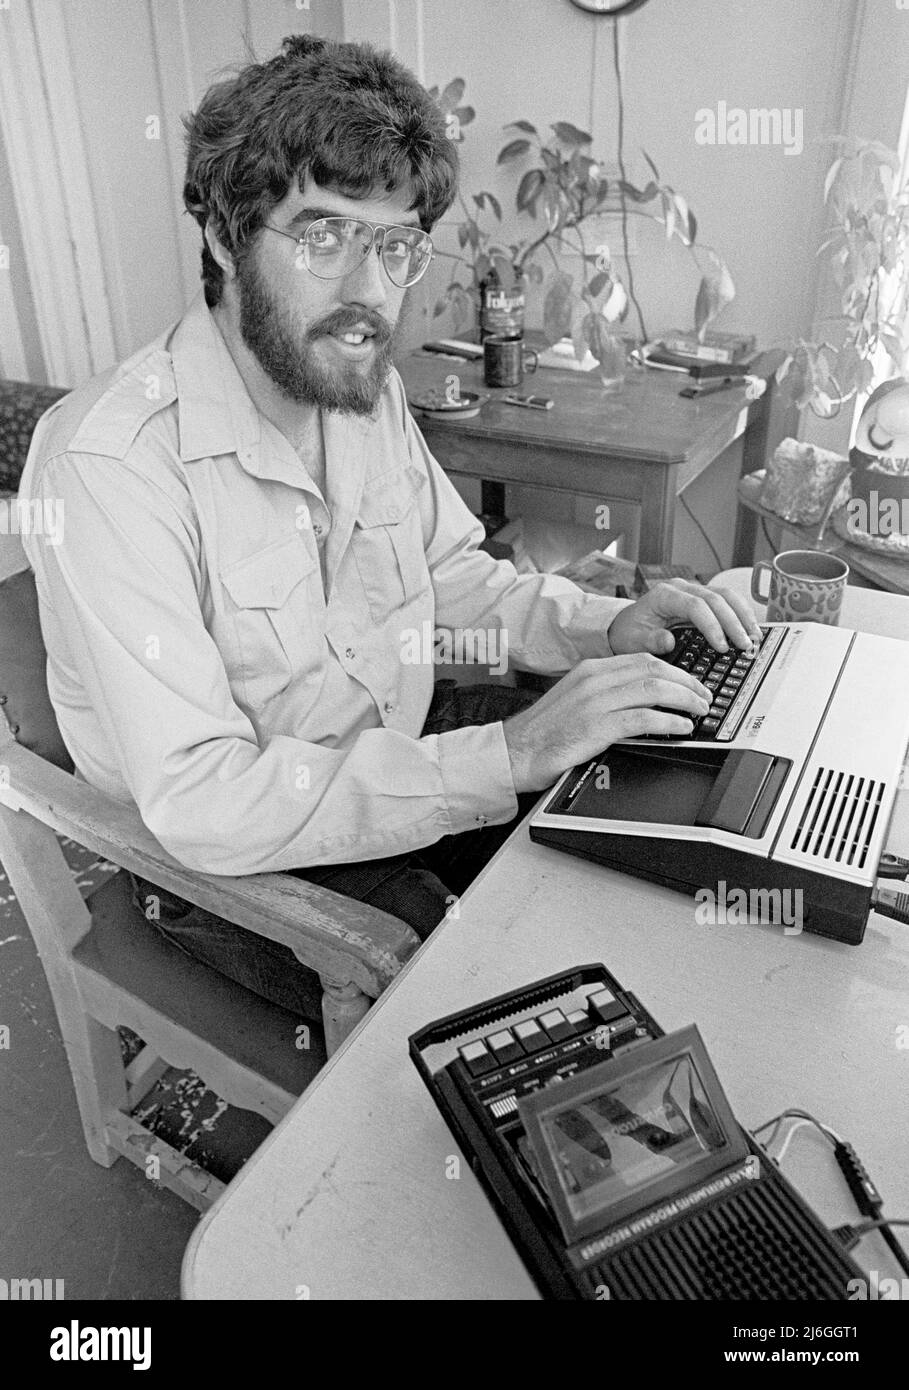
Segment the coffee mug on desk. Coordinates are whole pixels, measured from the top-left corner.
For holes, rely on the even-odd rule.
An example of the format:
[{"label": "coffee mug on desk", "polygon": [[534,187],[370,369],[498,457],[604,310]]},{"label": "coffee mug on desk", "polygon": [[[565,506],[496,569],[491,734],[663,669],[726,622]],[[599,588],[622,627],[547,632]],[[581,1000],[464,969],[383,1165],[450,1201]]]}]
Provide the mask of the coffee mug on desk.
[{"label": "coffee mug on desk", "polygon": [[538,359],[536,351],[525,347],[523,338],[506,338],[498,336],[488,336],[484,342],[484,380],[486,385],[492,387],[515,387],[522,383],[525,372],[530,373],[536,370]]},{"label": "coffee mug on desk", "polygon": [[[772,563],[758,562],[754,567],[751,580],[751,595],[756,601],[767,604],[766,622],[817,622],[829,625],[838,625],[844,592],[849,577],[849,566],[837,556],[817,551],[793,550],[778,554]],[[766,573],[770,577],[764,593],[762,582]]]}]

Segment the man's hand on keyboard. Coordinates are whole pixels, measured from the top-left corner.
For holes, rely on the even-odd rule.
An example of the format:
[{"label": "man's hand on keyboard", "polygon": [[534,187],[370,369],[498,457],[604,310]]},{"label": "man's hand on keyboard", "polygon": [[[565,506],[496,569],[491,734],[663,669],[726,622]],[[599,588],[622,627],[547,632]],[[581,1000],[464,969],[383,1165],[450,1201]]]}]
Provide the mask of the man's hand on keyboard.
[{"label": "man's hand on keyboard", "polygon": [[584,660],[530,707],[502,722],[516,792],[535,791],[551,785],[564,770],[597,755],[618,739],[652,736],[684,737],[692,732],[694,720],[707,716],[711,693],[696,677],[650,654]]},{"label": "man's hand on keyboard", "polygon": [[669,627],[688,623],[697,628],[718,651],[727,651],[729,643],[745,651],[760,640],[761,632],[748,600],[723,589],[713,590],[685,580],[678,579],[658,584],[639,600],[623,609],[612,621],[608,633],[609,644],[616,656],[644,651],[663,657],[672,652],[675,644]]}]

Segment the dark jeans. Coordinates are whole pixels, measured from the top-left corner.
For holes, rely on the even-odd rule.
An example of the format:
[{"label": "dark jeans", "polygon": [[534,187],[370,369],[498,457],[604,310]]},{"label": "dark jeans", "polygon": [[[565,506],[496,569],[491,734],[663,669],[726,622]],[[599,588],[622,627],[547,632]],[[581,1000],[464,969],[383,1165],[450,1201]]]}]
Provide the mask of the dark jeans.
[{"label": "dark jeans", "polygon": [[[288,870],[294,875],[379,908],[403,920],[425,941],[451,906],[453,895],[460,896],[535,803],[538,792],[518,795],[518,816],[508,823],[447,836],[421,850],[382,859],[323,867]],[[289,948],[254,934],[131,873],[134,904],[143,912],[150,894],[159,900],[160,918],[151,919],[168,939],[199,960],[274,1003],[306,1018],[320,1020],[322,990],[317,974],[299,963]],[[518,712],[539,698],[539,692],[494,685],[466,687],[445,679],[438,682],[422,733],[436,734],[471,725],[491,724]]]}]

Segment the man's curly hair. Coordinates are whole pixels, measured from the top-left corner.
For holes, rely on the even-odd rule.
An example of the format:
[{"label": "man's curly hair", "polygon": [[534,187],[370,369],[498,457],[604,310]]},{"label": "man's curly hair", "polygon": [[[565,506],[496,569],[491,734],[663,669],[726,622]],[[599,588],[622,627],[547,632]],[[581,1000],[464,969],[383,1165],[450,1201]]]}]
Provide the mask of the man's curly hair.
[{"label": "man's curly hair", "polygon": [[[272,60],[243,67],[235,77],[210,87],[195,114],[185,117],[187,164],[183,194],[185,206],[204,229],[209,218],[220,243],[237,258],[296,180],[301,189],[307,173],[319,184],[348,197],[365,197],[375,190],[409,190],[422,227],[428,231],[453,202],[457,186],[458,160],[454,142],[447,137],[443,114],[414,76],[393,56],[366,45],[295,35],[283,39],[281,53]],[[206,302],[211,309],[220,301],[224,274],[209,250],[203,235],[202,274]]]}]

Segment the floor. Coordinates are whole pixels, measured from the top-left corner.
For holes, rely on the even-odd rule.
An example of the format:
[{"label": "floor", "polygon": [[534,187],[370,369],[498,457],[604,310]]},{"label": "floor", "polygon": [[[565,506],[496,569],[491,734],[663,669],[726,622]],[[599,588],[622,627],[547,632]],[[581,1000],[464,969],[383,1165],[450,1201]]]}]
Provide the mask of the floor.
[{"label": "floor", "polygon": [[[177,1300],[182,1254],[199,1215],[179,1198],[148,1180],[138,1168],[123,1158],[106,1170],[88,1158],[66,1057],[43,969],[11,888],[0,867],[0,1256],[0,1279],[63,1279],[66,1299]],[[244,1111],[229,1110],[190,1073],[167,1072],[136,1113],[145,1120],[153,1109],[156,1130],[227,1180],[269,1132],[267,1122]],[[60,840],[79,885],[89,892],[114,871],[71,841]],[[135,1044],[134,1037],[123,1037],[125,1052]]]}]

